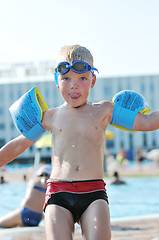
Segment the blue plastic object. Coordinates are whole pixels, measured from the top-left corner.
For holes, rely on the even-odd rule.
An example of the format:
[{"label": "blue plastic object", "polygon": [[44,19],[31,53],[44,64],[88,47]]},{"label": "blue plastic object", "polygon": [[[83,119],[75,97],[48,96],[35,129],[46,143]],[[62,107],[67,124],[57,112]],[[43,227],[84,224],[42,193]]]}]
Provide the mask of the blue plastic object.
[{"label": "blue plastic object", "polygon": [[17,128],[20,132],[22,134],[27,138],[32,141],[36,142],[40,137],[46,130],[43,128],[41,123],[43,112],[49,109],[47,105],[37,87],[33,87],[32,89],[27,92],[19,99],[14,103],[13,103],[9,109],[10,112],[14,123]]},{"label": "blue plastic object", "polygon": [[133,131],[133,126],[135,118],[138,112],[140,112],[144,114],[148,114],[150,111],[149,105],[148,105],[143,96],[133,91],[129,90],[123,90],[115,95],[113,99],[114,107],[112,119],[111,124],[116,127],[129,131]]}]

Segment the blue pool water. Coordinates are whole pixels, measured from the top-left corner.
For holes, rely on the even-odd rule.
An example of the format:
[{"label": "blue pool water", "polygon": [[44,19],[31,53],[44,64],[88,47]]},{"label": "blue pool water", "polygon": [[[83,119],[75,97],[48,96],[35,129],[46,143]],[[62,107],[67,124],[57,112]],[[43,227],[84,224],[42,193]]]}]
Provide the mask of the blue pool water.
[{"label": "blue pool water", "polygon": [[27,183],[25,182],[7,182],[9,183],[1,184],[0,185],[0,216],[2,216],[7,213],[14,209],[18,208],[25,194],[26,190]]},{"label": "blue pool water", "polygon": [[[110,212],[111,218],[123,217],[138,216],[155,214],[159,214],[159,177],[131,177],[127,178],[121,178],[126,181],[127,185],[108,185],[106,186],[109,199]],[[16,208],[18,208],[25,194],[27,183],[25,182],[10,182],[0,185],[0,217],[7,213]],[[106,183],[109,180],[105,179]]]},{"label": "blue pool water", "polygon": [[107,186],[107,192],[109,197],[110,207],[110,213],[112,218],[117,217],[141,216],[144,215],[159,214],[159,177],[134,177],[130,178],[123,178],[123,180],[125,180],[127,184],[123,185],[111,185]]}]

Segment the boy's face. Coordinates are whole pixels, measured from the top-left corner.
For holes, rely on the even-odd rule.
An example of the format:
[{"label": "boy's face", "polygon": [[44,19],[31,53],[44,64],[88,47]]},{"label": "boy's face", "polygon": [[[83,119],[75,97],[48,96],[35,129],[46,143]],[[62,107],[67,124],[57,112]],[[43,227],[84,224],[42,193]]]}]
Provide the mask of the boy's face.
[{"label": "boy's face", "polygon": [[93,88],[95,84],[96,79],[96,75],[91,75],[93,74],[89,71],[84,73],[76,73],[70,69],[66,74],[60,75],[58,77],[59,86],[58,87],[60,91],[60,92],[64,99],[68,104],[69,105],[73,107],[78,107],[84,105],[87,101],[88,95],[89,97],[90,88]]}]

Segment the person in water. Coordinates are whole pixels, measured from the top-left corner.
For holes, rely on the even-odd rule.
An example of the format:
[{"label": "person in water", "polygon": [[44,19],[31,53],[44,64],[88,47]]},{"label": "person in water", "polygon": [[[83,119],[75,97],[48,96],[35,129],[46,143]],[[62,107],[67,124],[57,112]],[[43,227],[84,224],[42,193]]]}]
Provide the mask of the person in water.
[{"label": "person in water", "polygon": [[45,198],[46,186],[46,182],[50,176],[51,171],[51,167],[48,165],[42,165],[38,170],[35,177],[28,182],[27,191],[26,189],[26,194],[19,208],[14,210],[10,212],[4,216],[0,217],[0,227],[3,228],[9,228],[19,226],[23,227],[24,226],[38,226],[43,217],[43,207]]},{"label": "person in water", "polygon": [[116,170],[113,175],[113,178],[111,182],[110,183],[110,184],[115,185],[119,185],[126,184],[126,182],[120,179],[119,174]]}]

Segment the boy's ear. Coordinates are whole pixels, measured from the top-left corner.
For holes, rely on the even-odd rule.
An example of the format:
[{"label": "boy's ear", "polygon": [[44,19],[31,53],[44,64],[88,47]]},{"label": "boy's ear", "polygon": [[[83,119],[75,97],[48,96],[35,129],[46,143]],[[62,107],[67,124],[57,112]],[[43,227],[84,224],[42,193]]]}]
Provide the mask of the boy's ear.
[{"label": "boy's ear", "polygon": [[93,88],[95,84],[96,80],[96,75],[94,74],[92,78],[91,88]]}]

